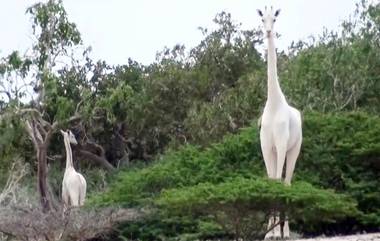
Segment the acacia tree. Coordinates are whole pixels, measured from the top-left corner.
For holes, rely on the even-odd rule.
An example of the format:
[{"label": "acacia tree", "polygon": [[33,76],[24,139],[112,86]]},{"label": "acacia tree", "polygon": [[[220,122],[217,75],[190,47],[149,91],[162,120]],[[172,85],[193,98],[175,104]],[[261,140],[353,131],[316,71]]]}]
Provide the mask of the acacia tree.
[{"label": "acacia tree", "polygon": [[[52,208],[52,204],[47,181],[47,156],[52,137],[57,129],[68,125],[77,124],[82,117],[79,111],[87,92],[91,89],[85,75],[92,71],[92,63],[87,56],[88,49],[85,49],[83,55],[87,59],[85,64],[80,63],[75,54],[82,46],[80,34],[75,24],[69,21],[61,0],[50,0],[45,3],[38,3],[27,9],[27,13],[31,15],[33,34],[35,41],[32,50],[21,56],[16,51],[0,61],[0,92],[8,98],[2,102],[2,122],[8,116],[16,116],[24,125],[27,133],[33,144],[36,153],[37,165],[37,183],[42,210],[48,211]],[[113,170],[113,166],[109,164],[102,152],[94,153],[89,150],[80,150],[83,155],[101,164],[108,170]],[[74,81],[67,81],[72,73],[80,73],[82,78],[70,78]],[[20,100],[26,94],[30,102],[26,103]],[[96,146],[99,150],[99,145],[94,144],[89,146]],[[24,85],[19,85],[20,79]]]},{"label": "acacia tree", "polygon": [[266,233],[281,223],[275,223],[268,227],[267,222],[268,218],[272,215],[273,208],[285,212],[291,219],[302,220],[306,220],[310,223],[317,223],[323,221],[330,222],[352,216],[357,215],[356,203],[346,196],[341,194],[337,194],[331,191],[319,189],[307,183],[297,182],[291,187],[287,187],[278,182],[275,182],[257,177],[251,179],[238,177],[218,184],[204,183],[189,187],[169,189],[162,192],[156,202],[165,211],[169,212],[170,215],[191,215],[195,217],[202,215],[207,215],[213,219],[228,234],[233,234],[234,240],[260,240],[264,239]]},{"label": "acacia tree", "polygon": [[81,43],[80,34],[75,25],[68,21],[67,15],[62,5],[62,1],[50,0],[46,3],[38,3],[27,9],[27,13],[31,14],[33,23],[32,28],[37,41],[33,48],[32,62],[35,69],[33,85],[38,99],[32,104],[32,108],[22,109],[21,114],[30,113],[25,119],[26,129],[34,145],[36,152],[38,164],[38,187],[42,209],[47,212],[51,209],[51,205],[48,194],[47,175],[47,152],[52,135],[59,125],[59,121],[53,119],[52,123],[44,119],[46,114],[44,105],[46,97],[46,93],[49,89],[49,84],[54,78],[53,67],[56,66],[56,61],[61,57],[67,54],[67,48]]},{"label": "acacia tree", "polygon": [[[32,73],[34,81],[32,82],[37,98],[26,108],[17,111],[24,116],[26,129],[34,145],[36,152],[38,164],[38,187],[40,195],[40,199],[43,210],[47,211],[51,209],[51,205],[48,194],[47,175],[47,153],[53,133],[59,128],[68,125],[82,126],[82,116],[80,112],[80,108],[91,89],[91,80],[87,80],[86,75],[92,71],[92,61],[87,57],[88,49],[85,49],[82,55],[85,57],[85,64],[75,58],[77,50],[82,46],[82,41],[78,30],[75,24],[69,21],[61,0],[50,0],[46,3],[39,3],[28,8],[27,13],[31,14],[33,23],[32,28],[37,41],[33,48],[32,63],[35,71]],[[85,159],[89,159],[98,163],[108,170],[114,169],[105,156],[103,148],[98,144],[85,140],[85,142],[78,151]],[[73,73],[77,75],[72,76]]]},{"label": "acacia tree", "polygon": [[289,97],[289,101],[297,104],[303,110],[311,109],[326,112],[335,112],[357,110],[364,110],[375,113],[379,112],[379,96],[380,50],[380,4],[365,0],[358,1],[355,11],[350,18],[342,23],[338,31],[330,31],[326,29],[320,37],[312,38],[308,42],[300,41],[291,45],[289,55],[279,57],[279,72],[285,91]]}]

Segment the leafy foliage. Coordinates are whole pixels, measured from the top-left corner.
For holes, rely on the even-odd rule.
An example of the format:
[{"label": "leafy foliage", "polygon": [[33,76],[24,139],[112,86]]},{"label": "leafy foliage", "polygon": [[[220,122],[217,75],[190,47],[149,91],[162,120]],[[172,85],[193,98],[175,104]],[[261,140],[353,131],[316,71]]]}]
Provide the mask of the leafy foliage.
[{"label": "leafy foliage", "polygon": [[380,219],[373,217],[379,217],[379,211],[380,195],[378,187],[379,173],[379,159],[380,149],[378,143],[380,143],[380,124],[378,116],[370,116],[364,113],[352,112],[353,113],[325,114],[322,116],[316,113],[305,115],[304,128],[304,137],[301,158],[297,165],[297,170],[295,176],[296,180],[303,180],[325,188],[333,188],[338,191],[347,193],[358,201],[359,205],[359,209],[363,211],[364,215],[360,218],[362,222],[367,224],[372,223],[370,226],[378,227]]},{"label": "leafy foliage", "polygon": [[260,178],[250,179],[238,177],[219,184],[203,183],[187,188],[170,189],[163,192],[156,202],[161,206],[171,212],[190,215],[205,214],[212,215],[217,223],[219,223],[227,233],[232,233],[235,239],[242,238],[246,240],[259,239],[263,239],[267,229],[267,223],[268,219],[274,210],[285,213],[292,221],[301,220],[306,221],[310,224],[323,220],[328,221],[334,221],[342,217],[358,215],[355,204],[346,197],[329,191],[318,189],[306,183],[297,182],[291,186],[284,186],[282,183]]},{"label": "leafy foliage", "polygon": [[[317,187],[332,189],[347,195],[358,203],[358,208],[361,212],[356,213],[353,218],[344,219],[336,224],[336,232],[348,232],[364,226],[370,229],[378,225],[377,214],[379,207],[378,197],[379,173],[369,166],[377,165],[378,158],[374,158],[375,162],[367,162],[369,156],[378,157],[378,150],[375,143],[379,143],[380,128],[376,128],[380,123],[379,117],[361,113],[322,114],[318,113],[307,113],[304,117],[304,138],[301,155],[297,163],[295,179],[309,182]],[[194,199],[188,199],[189,205],[193,202],[202,202],[202,196],[198,201],[196,195],[198,191],[203,195],[210,194],[209,198],[213,197],[211,192],[205,191],[206,187],[213,191],[220,184],[222,190],[230,190],[232,193],[225,193],[228,202],[228,195],[235,195],[233,190],[237,191],[236,197],[244,188],[231,189],[228,183],[232,180],[244,178],[248,180],[257,180],[257,176],[264,176],[265,167],[262,160],[257,127],[254,126],[243,130],[237,135],[226,136],[221,143],[216,143],[205,149],[188,145],[177,151],[170,151],[159,158],[160,160],[146,168],[121,172],[107,193],[93,198],[93,202],[109,205],[117,203],[131,207],[152,204],[160,195],[163,190],[173,191],[173,199],[182,197],[181,190],[187,194],[194,194]],[[326,227],[321,218],[319,225],[298,220],[297,225],[301,232],[310,233],[322,232],[321,227]],[[312,189],[300,184],[299,189],[295,186],[293,198],[303,200]],[[328,202],[318,199],[314,200],[317,210],[325,205],[338,205],[338,199],[326,195],[332,199]],[[307,212],[300,203],[294,205],[306,214],[314,210],[310,205]],[[331,207],[325,209],[339,212],[338,208]],[[261,195],[262,191],[250,194],[245,195]],[[264,200],[265,196],[258,199],[252,196],[252,200]],[[338,230],[339,223],[345,229]],[[209,200],[205,199],[203,204],[207,205]],[[320,190],[321,196],[325,192]],[[302,190],[307,192],[302,195]],[[316,199],[319,195],[313,195]],[[265,199],[265,202],[272,203]]]},{"label": "leafy foliage", "polygon": [[230,177],[243,176],[249,177],[255,174],[264,174],[264,164],[257,159],[252,162],[252,157],[260,156],[260,148],[258,138],[251,138],[257,135],[257,129],[253,128],[244,131],[239,135],[228,136],[223,143],[213,145],[204,151],[200,148],[189,145],[182,147],[177,151],[170,151],[159,159],[164,159],[157,163],[147,167],[147,168],[121,172],[114,185],[107,195],[100,197],[102,202],[107,203],[122,203],[125,205],[135,205],[140,202],[156,195],[164,188],[170,188],[180,186],[190,186],[206,181],[214,183],[218,183]]},{"label": "leafy foliage", "polygon": [[370,5],[365,0],[357,4],[357,8],[351,21],[345,21],[342,25],[341,32],[329,32],[326,30],[319,39],[310,43],[300,42],[292,46],[290,55],[284,62],[280,76],[283,81],[286,92],[290,94],[292,100],[305,110],[308,109],[324,111],[356,110],[361,109],[375,113],[379,112],[378,106],[373,103],[378,103],[379,99],[378,92],[380,87],[379,83],[380,65],[380,54],[378,50],[380,46],[379,16],[380,16],[379,5]]}]

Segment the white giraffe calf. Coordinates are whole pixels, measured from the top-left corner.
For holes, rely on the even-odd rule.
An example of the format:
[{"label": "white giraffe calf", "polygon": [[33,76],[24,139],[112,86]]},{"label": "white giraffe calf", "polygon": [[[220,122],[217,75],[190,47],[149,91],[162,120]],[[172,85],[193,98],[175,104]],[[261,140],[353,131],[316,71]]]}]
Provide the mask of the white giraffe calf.
[{"label": "white giraffe calf", "polygon": [[62,186],[62,197],[64,204],[64,210],[67,210],[68,207],[82,206],[84,204],[86,193],[86,186],[87,186],[85,178],[80,173],[76,172],[73,165],[72,152],[70,144],[71,143],[75,145],[77,144],[74,134],[70,130],[66,132],[61,130],[61,132],[64,138],[64,142],[66,150],[66,166],[63,179]]}]

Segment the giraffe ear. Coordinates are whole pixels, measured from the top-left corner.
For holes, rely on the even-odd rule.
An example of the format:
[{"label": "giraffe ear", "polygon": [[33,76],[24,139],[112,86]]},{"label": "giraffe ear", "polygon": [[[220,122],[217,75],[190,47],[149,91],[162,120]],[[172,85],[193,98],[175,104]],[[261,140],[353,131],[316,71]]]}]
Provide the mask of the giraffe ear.
[{"label": "giraffe ear", "polygon": [[278,16],[281,10],[280,9],[276,10],[276,11],[274,15],[276,18]]},{"label": "giraffe ear", "polygon": [[257,8],[257,13],[260,14],[258,15],[262,17],[263,15],[262,11],[258,9]]},{"label": "giraffe ear", "polygon": [[65,133],[61,128],[60,131],[63,136]]}]

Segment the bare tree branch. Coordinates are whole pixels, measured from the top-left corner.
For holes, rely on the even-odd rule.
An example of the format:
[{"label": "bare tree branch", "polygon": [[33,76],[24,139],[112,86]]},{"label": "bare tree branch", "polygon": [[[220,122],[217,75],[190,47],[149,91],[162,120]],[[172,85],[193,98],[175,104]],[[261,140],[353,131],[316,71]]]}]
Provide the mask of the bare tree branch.
[{"label": "bare tree branch", "polygon": [[35,130],[29,120],[27,120],[25,121],[26,125],[26,129],[36,149],[41,145],[43,140],[41,135],[37,135],[37,132],[36,134]]},{"label": "bare tree branch", "polygon": [[86,144],[88,146],[91,148],[92,148],[100,152],[100,156],[104,158],[105,156],[105,152],[104,148],[100,145],[94,142],[87,141]]},{"label": "bare tree branch", "polygon": [[36,125],[36,129],[41,133],[39,134],[43,137],[45,137],[47,133],[46,130],[45,130],[40,122],[37,122]]},{"label": "bare tree branch", "polygon": [[76,107],[75,114],[76,115],[79,113],[79,111],[78,113],[80,106],[83,104],[84,100],[83,98],[81,101],[80,100]]},{"label": "bare tree branch", "polygon": [[35,137],[33,133],[33,130],[29,121],[27,119],[25,122],[26,125],[26,129],[36,149],[38,148],[38,142]]},{"label": "bare tree branch", "polygon": [[89,160],[94,161],[105,168],[107,169],[105,170],[112,171],[116,169],[108,162],[108,161],[105,157],[96,155],[96,154],[90,152],[85,150],[78,150],[79,154],[85,159]]},{"label": "bare tree branch", "polygon": [[44,144],[48,146],[50,143],[50,142],[52,135],[57,129],[59,125],[59,121],[58,123],[57,121],[52,124],[54,125],[51,125],[51,127],[46,134],[44,142],[46,143]]},{"label": "bare tree branch", "polygon": [[82,117],[78,114],[74,114],[76,115],[70,117],[68,121],[71,122],[73,122],[81,120]]}]

